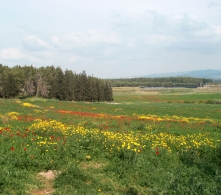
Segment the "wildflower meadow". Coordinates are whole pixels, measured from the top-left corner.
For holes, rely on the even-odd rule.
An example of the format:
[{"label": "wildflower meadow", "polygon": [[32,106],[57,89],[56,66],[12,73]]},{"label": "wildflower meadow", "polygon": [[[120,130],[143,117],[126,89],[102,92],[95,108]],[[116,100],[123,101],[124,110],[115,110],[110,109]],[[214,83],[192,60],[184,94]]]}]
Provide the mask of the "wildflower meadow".
[{"label": "wildflower meadow", "polygon": [[[184,194],[217,195],[221,193],[221,104],[210,103],[221,97],[221,93],[217,91],[199,92],[191,92],[170,91],[166,93],[145,93],[135,94],[129,91],[121,91],[117,88],[114,92],[114,102],[69,102],[38,98],[16,99],[0,99],[0,194],[7,195],[43,194],[64,195],[82,194],[121,195],[160,195]],[[39,174],[53,171],[53,177],[49,179]]]}]

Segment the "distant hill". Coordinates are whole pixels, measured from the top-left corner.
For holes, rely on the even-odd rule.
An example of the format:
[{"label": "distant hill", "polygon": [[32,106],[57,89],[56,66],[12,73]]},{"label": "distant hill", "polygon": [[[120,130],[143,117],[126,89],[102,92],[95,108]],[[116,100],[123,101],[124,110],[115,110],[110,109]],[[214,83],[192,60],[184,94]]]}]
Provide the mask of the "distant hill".
[{"label": "distant hill", "polygon": [[188,77],[203,78],[207,78],[215,80],[220,80],[221,78],[221,70],[208,69],[206,70],[196,70],[185,72],[170,73],[158,74],[145,75],[141,77],[149,78],[153,78],[166,77]]}]

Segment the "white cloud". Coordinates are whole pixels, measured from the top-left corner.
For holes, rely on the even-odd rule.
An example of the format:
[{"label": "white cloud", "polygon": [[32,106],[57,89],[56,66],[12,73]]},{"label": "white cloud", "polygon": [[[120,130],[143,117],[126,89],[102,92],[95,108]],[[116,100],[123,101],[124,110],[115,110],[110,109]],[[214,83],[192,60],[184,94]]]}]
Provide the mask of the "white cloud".
[{"label": "white cloud", "polygon": [[220,3],[219,5],[218,1],[211,1],[208,5],[209,8],[215,8],[220,7]]},{"label": "white cloud", "polygon": [[6,48],[1,50],[0,53],[0,58],[4,59],[5,60],[17,60],[24,59],[25,57],[25,56],[21,51],[19,48],[13,47],[11,48]]},{"label": "white cloud", "polygon": [[161,34],[156,35],[152,34],[154,35],[151,35],[146,38],[146,42],[151,45],[154,46],[158,47],[163,46],[168,46],[172,44],[176,41],[176,38],[175,37]]},{"label": "white cloud", "polygon": [[60,45],[60,41],[58,37],[56,36],[54,36],[51,38],[53,45],[58,46]]},{"label": "white cloud", "polygon": [[37,51],[46,49],[50,48],[49,44],[37,37],[32,35],[28,35],[30,36],[25,36],[23,39],[23,44],[25,49],[32,51]]},{"label": "white cloud", "polygon": [[89,30],[81,32],[70,33],[63,36],[64,41],[70,41],[75,44],[82,46],[87,46],[89,45],[102,43],[109,44],[119,44],[120,42],[120,38],[118,34],[114,32],[112,32],[100,30],[89,29]]},{"label": "white cloud", "polygon": [[69,58],[68,62],[70,63],[74,63],[78,61],[80,58],[80,56],[75,55],[71,55]]},{"label": "white cloud", "polygon": [[221,35],[221,26],[213,26],[212,29],[215,34],[220,35]]}]

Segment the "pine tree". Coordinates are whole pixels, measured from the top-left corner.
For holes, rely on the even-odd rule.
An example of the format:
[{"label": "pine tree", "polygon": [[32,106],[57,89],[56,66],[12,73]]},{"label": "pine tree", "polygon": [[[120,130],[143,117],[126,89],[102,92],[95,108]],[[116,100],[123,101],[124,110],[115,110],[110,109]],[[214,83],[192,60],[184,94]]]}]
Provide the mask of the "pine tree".
[{"label": "pine tree", "polygon": [[64,76],[65,93],[65,100],[67,100],[72,101],[74,98],[73,81],[73,72],[69,70],[66,70]]},{"label": "pine tree", "polygon": [[65,100],[65,87],[64,78],[64,74],[61,68],[59,67],[57,67],[55,73],[55,98],[61,100]]},{"label": "pine tree", "polygon": [[80,98],[81,100],[80,93],[80,82],[79,75],[75,74],[74,79],[75,77],[74,88],[74,99],[77,101],[81,101]]},{"label": "pine tree", "polygon": [[112,89],[110,85],[111,84],[106,81],[105,85],[104,90],[105,101],[113,101],[113,94]]},{"label": "pine tree", "polygon": [[87,76],[85,71],[83,71],[80,75],[80,91],[82,99],[82,101],[88,101],[90,98],[89,89],[89,85]]},{"label": "pine tree", "polygon": [[76,74],[69,70],[67,70],[64,73],[60,67],[49,66],[45,67],[35,68],[32,66],[26,66],[22,67],[19,65],[14,66],[16,67],[11,68],[7,66],[2,66],[0,63],[0,97],[12,98],[18,95],[19,89],[25,93],[20,93],[20,95],[27,95],[31,96],[35,94],[37,96],[45,97],[54,98],[61,100],[66,100],[70,101],[74,100],[79,101],[111,101],[112,94],[112,90],[109,83],[101,79],[91,76],[87,76],[85,71],[79,74]]},{"label": "pine tree", "polygon": [[49,66],[51,67],[46,67],[45,72],[45,77],[46,77],[48,82],[49,98],[55,98],[56,86],[56,77],[55,79],[56,74],[56,70],[54,66]]},{"label": "pine tree", "polygon": [[89,87],[88,83],[88,79],[85,71],[82,72],[82,73],[77,76],[77,82],[75,86],[75,99],[78,101],[89,101],[90,97],[88,89]]},{"label": "pine tree", "polygon": [[1,67],[2,71],[1,69],[2,74],[1,85],[1,95],[4,99],[5,97],[5,80],[3,67]]},{"label": "pine tree", "polygon": [[96,84],[96,78],[89,76],[88,79],[89,88],[88,89],[88,93],[90,98],[89,101],[97,101],[98,97],[98,94]]},{"label": "pine tree", "polygon": [[19,90],[17,82],[15,79],[13,74],[11,73],[9,73],[5,82],[4,89],[5,97],[8,98],[12,98],[16,97],[19,93]]},{"label": "pine tree", "polygon": [[98,97],[97,95],[98,98],[97,99],[98,102],[104,101],[105,100],[104,89],[104,85],[102,80],[101,79],[97,79],[96,84]]}]

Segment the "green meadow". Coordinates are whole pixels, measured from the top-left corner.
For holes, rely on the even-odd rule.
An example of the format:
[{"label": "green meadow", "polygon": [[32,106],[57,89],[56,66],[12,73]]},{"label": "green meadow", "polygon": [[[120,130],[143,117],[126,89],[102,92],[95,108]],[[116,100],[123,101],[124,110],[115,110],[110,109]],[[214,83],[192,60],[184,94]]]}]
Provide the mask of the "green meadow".
[{"label": "green meadow", "polygon": [[100,195],[180,195],[185,194],[202,195],[221,195],[221,88],[182,89],[152,90],[147,90],[136,87],[123,87],[121,88],[113,88],[114,102],[72,102],[38,98],[16,99],[0,99],[0,195],[23,195],[27,194],[34,195],[40,194],[67,195]]}]

